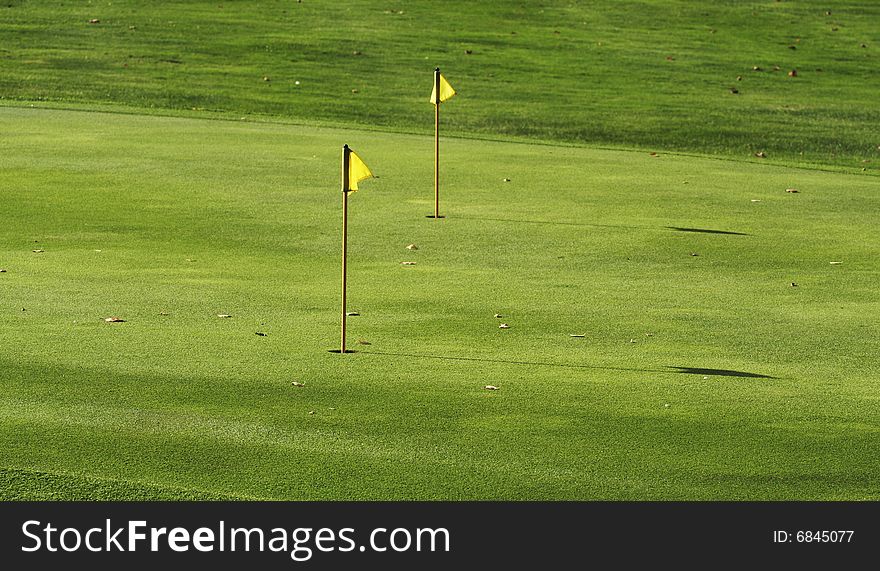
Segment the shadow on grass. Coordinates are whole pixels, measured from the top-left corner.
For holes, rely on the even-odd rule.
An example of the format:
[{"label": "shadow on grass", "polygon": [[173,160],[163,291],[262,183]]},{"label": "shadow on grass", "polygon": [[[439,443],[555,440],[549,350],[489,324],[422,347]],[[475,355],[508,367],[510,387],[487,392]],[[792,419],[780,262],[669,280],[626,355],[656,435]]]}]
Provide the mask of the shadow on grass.
[{"label": "shadow on grass", "polygon": [[[655,373],[676,373],[709,376],[724,376],[769,379],[777,379],[772,376],[749,372],[719,369],[688,367],[668,366],[663,369],[652,369],[621,367],[530,361],[470,357],[417,354],[374,351],[361,350],[360,354],[387,356],[445,360],[537,366],[602,370],[608,370]],[[667,369],[677,369],[672,371]]]},{"label": "shadow on grass", "polygon": [[[632,229],[645,230],[656,230],[660,228],[655,226],[622,225],[577,222],[542,220],[513,219],[482,217],[476,216],[458,215],[456,218],[492,222],[502,222],[524,224],[561,225],[565,226]],[[708,229],[666,226],[665,229],[681,232],[701,233],[727,235],[750,236],[750,234],[739,232]]]},{"label": "shadow on grass", "polygon": [[467,357],[431,355],[419,354],[399,353],[372,351],[359,351],[363,354],[403,357],[478,362],[522,365],[588,369],[599,370],[612,370],[642,372],[668,372],[664,370],[601,366],[545,362],[523,361],[502,359]]},{"label": "shadow on grass", "polygon": [[750,236],[750,234],[738,232],[707,229],[692,228],[678,227],[667,226],[666,228],[676,231],[685,232],[715,234],[729,235]]},{"label": "shadow on grass", "polygon": [[755,373],[740,371],[717,369],[672,366],[668,366],[669,369],[677,369],[676,373],[710,376],[710,375],[752,378],[772,379],[776,379],[776,377]]}]

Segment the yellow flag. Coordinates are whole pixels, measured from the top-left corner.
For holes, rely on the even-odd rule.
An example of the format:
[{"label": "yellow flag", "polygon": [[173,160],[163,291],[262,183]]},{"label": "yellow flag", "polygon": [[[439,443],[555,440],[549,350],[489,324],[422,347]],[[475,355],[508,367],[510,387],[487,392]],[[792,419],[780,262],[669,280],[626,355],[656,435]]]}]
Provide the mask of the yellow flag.
[{"label": "yellow flag", "polygon": [[361,181],[374,176],[368,167],[354,151],[349,151],[348,191],[357,191],[358,187],[357,183]]},{"label": "yellow flag", "polygon": [[[442,74],[440,74],[440,102],[444,102],[456,94],[455,91]],[[437,103],[436,84],[432,90],[430,101],[436,105]]]}]

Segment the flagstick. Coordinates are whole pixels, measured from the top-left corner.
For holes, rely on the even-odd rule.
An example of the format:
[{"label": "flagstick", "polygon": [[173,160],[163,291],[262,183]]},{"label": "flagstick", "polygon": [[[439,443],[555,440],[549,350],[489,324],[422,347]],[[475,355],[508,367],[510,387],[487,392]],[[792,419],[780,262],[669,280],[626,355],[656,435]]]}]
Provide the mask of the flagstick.
[{"label": "flagstick", "polygon": [[342,293],[341,328],[341,348],[340,353],[345,355],[346,349],[346,302],[347,268],[347,222],[349,174],[349,158],[350,150],[347,144],[343,146],[342,165],[342,177],[343,203],[342,230]]},{"label": "flagstick", "polygon": [[435,92],[436,96],[435,109],[435,165],[434,182],[435,194],[434,217],[435,219],[439,218],[439,133],[440,111],[440,71],[439,67],[435,69]]}]

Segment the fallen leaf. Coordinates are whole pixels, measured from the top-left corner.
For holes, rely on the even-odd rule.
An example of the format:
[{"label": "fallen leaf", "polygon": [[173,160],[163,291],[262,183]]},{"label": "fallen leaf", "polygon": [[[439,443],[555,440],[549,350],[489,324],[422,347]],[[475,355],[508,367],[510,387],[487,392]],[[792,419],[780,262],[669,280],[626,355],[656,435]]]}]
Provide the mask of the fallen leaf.
[{"label": "fallen leaf", "polygon": [[511,327],[508,324],[504,323],[503,323],[499,325],[500,330],[501,329],[507,329]]},{"label": "fallen leaf", "polygon": [[512,180],[509,178],[503,178],[502,180],[505,182],[509,182]]},{"label": "fallen leaf", "polygon": [[357,56],[363,55],[362,54],[362,52],[356,50],[352,52],[352,55]]},{"label": "fallen leaf", "polygon": [[763,71],[763,68],[762,68],[758,66],[753,66],[752,69],[754,71],[759,71],[757,72]]},{"label": "fallen leaf", "polygon": [[738,81],[742,81],[742,76],[737,76],[736,80]]},{"label": "fallen leaf", "polygon": [[500,314],[495,314],[494,317],[497,318],[501,318],[504,317]]},{"label": "fallen leaf", "polygon": [[648,337],[653,337],[654,335],[654,333],[645,333],[645,336]]},{"label": "fallen leaf", "polygon": [[739,90],[738,89],[734,87],[730,87],[729,89],[730,93],[734,94],[738,94],[739,92]]},{"label": "fallen leaf", "polygon": [[657,157],[658,155],[658,153],[656,152],[650,152],[649,155],[653,157]]},{"label": "fallen leaf", "polygon": [[315,411],[309,411],[308,414],[311,415],[315,415]]},{"label": "fallen leaf", "polygon": [[788,72],[788,76],[791,77],[797,77],[798,73],[797,74],[797,70],[793,69]]},{"label": "fallen leaf", "polygon": [[666,61],[675,61],[675,58],[672,56],[666,56]]},{"label": "fallen leaf", "polygon": [[233,316],[229,314],[217,314],[217,317],[220,318],[230,318]]},{"label": "fallen leaf", "polygon": [[483,387],[486,390],[490,390],[492,391],[499,390],[499,387],[492,385],[487,385]]},{"label": "fallen leaf", "polygon": [[798,287],[798,284],[794,282],[791,282],[791,287]]},{"label": "fallen leaf", "polygon": [[44,253],[44,250],[42,249],[35,249],[31,251],[34,253]]},{"label": "fallen leaf", "polygon": [[402,264],[400,265],[409,266],[416,265],[416,262],[409,261],[405,261],[400,263]]},{"label": "fallen leaf", "polygon": [[166,312],[163,311],[158,314],[161,316],[168,316],[169,314],[170,313]]},{"label": "fallen leaf", "polygon": [[100,22],[100,20],[98,19],[91,19],[87,22],[90,24],[99,24]]},{"label": "fallen leaf", "polygon": [[694,257],[698,257],[700,255],[697,253],[691,253],[690,256]]},{"label": "fallen leaf", "polygon": [[637,343],[636,339],[630,339],[630,343]]},{"label": "fallen leaf", "polygon": [[112,323],[120,323],[125,322],[125,320],[118,317],[108,317],[104,319],[105,322]]},{"label": "fallen leaf", "polygon": [[411,250],[416,250],[420,249],[414,244],[410,244],[406,246],[406,249]]},{"label": "fallen leaf", "polygon": [[304,387],[305,385],[304,383],[297,381],[292,381],[291,384],[292,386],[297,387]]},{"label": "fallen leaf", "polygon": [[753,155],[759,158],[766,158],[766,154],[762,151],[758,151],[760,152],[757,152]]},{"label": "fallen leaf", "polygon": [[786,188],[786,192],[789,193],[799,193],[799,190],[795,188]]},{"label": "fallen leaf", "polygon": [[359,90],[357,89],[353,89],[352,88],[351,93],[355,94],[359,93]]}]

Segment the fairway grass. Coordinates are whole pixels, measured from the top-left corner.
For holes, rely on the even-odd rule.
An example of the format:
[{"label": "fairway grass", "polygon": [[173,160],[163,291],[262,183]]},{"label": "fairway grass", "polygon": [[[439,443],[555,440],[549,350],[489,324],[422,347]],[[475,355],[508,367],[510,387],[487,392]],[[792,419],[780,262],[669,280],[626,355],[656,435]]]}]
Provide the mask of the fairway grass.
[{"label": "fairway grass", "polygon": [[429,96],[436,65],[459,93],[443,116],[445,132],[493,137],[518,137],[583,144],[714,154],[758,161],[753,154],[763,152],[770,162],[819,164],[880,174],[879,105],[880,3],[872,0],[773,1],[613,0],[564,0],[477,2],[470,0],[307,1],[269,0],[146,2],[133,0],[93,3],[52,0],[5,0],[0,8],[0,100],[59,107],[104,105],[175,114],[209,114],[323,122],[429,134],[432,128]]},{"label": "fairway grass", "polygon": [[[0,274],[0,499],[200,499],[880,499],[880,355],[876,213],[880,204],[880,182],[873,176],[668,154],[451,139],[443,140],[442,220],[432,220],[431,137],[290,125],[2,107]],[[351,356],[328,353],[338,345],[340,221],[339,163],[342,144],[347,142],[377,174],[349,199],[349,295]]]}]

